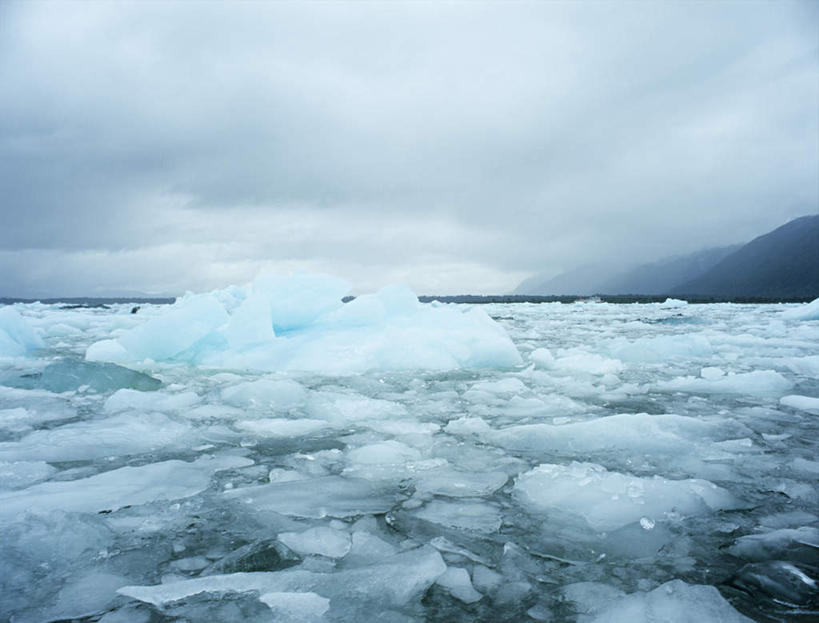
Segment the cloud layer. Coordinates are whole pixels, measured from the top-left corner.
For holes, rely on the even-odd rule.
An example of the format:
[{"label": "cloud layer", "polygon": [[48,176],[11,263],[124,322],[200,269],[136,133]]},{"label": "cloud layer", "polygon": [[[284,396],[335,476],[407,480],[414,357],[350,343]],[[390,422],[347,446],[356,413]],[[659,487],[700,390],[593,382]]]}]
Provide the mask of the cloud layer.
[{"label": "cloud layer", "polygon": [[342,274],[363,291],[397,279],[427,293],[507,292],[532,272],[555,272],[596,261],[629,262],[749,239],[819,206],[819,14],[814,3],[306,3],[180,3],[3,4],[0,8],[0,211],[0,295],[31,296],[110,293],[116,291],[176,292],[250,280],[258,270],[318,270]]}]

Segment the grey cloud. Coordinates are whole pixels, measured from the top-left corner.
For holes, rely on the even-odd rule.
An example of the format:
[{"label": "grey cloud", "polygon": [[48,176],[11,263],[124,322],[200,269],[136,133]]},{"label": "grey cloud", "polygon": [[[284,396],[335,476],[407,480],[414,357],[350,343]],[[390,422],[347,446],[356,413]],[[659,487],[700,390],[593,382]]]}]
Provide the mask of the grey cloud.
[{"label": "grey cloud", "polygon": [[[89,258],[109,257],[133,289],[221,285],[221,279],[248,279],[259,268],[340,270],[359,287],[399,277],[425,292],[511,290],[526,273],[564,269],[605,258],[623,262],[746,240],[803,213],[815,212],[819,201],[819,47],[813,3],[711,3],[227,4],[5,4],[0,37],[0,190],[3,194],[0,266],[7,276],[0,295],[53,287],[117,286],[117,275],[100,272]],[[170,282],[151,256],[164,256],[172,249],[176,269]]]}]

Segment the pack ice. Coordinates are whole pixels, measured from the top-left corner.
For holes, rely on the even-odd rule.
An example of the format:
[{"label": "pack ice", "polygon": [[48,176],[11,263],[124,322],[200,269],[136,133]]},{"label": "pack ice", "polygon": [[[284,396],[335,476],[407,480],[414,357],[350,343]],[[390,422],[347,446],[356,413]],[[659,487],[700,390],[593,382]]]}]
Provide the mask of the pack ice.
[{"label": "pack ice", "polygon": [[807,621],[819,618],[819,459],[819,323],[808,306],[657,304],[562,304],[423,305],[404,287],[389,287],[345,304],[346,283],[326,276],[263,277],[250,284],[182,298],[175,304],[76,309],[37,303],[0,308],[0,620],[18,622],[304,621],[565,621],[570,622]]}]

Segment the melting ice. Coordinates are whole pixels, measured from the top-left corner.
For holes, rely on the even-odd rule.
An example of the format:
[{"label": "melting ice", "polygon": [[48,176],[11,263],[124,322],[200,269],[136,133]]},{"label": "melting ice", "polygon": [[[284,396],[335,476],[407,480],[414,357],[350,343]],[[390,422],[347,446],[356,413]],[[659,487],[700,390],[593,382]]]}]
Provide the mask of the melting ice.
[{"label": "melting ice", "polygon": [[816,306],[696,305],[523,304],[475,306],[420,304],[410,290],[394,285],[344,304],[348,284],[329,276],[264,277],[248,285],[183,297],[174,305],[71,310],[42,304],[3,306],[0,316],[0,619],[15,621],[159,622],[164,621],[810,621],[819,616],[819,460],[819,319]]}]

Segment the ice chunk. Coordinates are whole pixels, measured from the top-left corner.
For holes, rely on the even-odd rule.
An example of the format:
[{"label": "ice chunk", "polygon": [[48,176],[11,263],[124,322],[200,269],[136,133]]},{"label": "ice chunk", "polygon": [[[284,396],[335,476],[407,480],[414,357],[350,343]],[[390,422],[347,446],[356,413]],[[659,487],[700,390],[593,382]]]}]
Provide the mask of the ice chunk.
[{"label": "ice chunk", "polygon": [[401,464],[407,461],[418,460],[421,456],[419,451],[403,443],[393,440],[389,440],[383,442],[372,444],[351,450],[348,454],[348,460],[351,464],[372,465],[395,464]]},{"label": "ice chunk", "polygon": [[117,596],[116,590],[128,583],[125,577],[115,574],[98,571],[91,571],[79,577],[70,579],[57,595],[54,605],[46,608],[42,614],[44,620],[63,620],[80,619],[98,614],[103,611]]},{"label": "ice chunk", "polygon": [[664,302],[657,304],[659,308],[668,309],[674,309],[687,306],[688,302],[684,300],[677,299],[671,298],[667,298]]},{"label": "ice chunk", "polygon": [[44,346],[42,340],[27,320],[10,306],[1,306],[0,311],[0,357],[15,357],[24,355],[33,350]]},{"label": "ice chunk", "polygon": [[608,603],[596,611],[591,623],[688,623],[700,621],[711,621],[723,623],[753,623],[753,621],[738,612],[723,598],[715,587],[703,585],[690,585],[680,580],[672,580],[647,593],[639,592],[630,594]]},{"label": "ice chunk", "polygon": [[616,374],[624,369],[622,362],[616,359],[610,359],[595,353],[591,353],[580,350],[572,350],[562,354],[552,362],[551,367],[560,371],[585,374],[596,375]]},{"label": "ice chunk", "polygon": [[78,480],[42,483],[21,491],[0,493],[0,517],[9,518],[25,512],[45,513],[55,510],[86,512],[114,511],[126,506],[132,506],[162,500],[172,500],[190,497],[206,489],[214,472],[251,465],[254,461],[242,457],[230,456],[204,457],[190,463],[178,460],[172,460],[135,467],[124,467]]},{"label": "ice chunk", "polygon": [[358,604],[369,602],[385,607],[401,607],[418,598],[447,568],[439,553],[432,547],[425,546],[401,553],[370,566],[331,573],[319,573],[298,569],[270,572],[241,573],[210,576],[152,586],[127,586],[119,589],[119,593],[159,607],[196,595],[207,593],[218,595],[230,593],[255,591],[264,594],[274,592],[313,592],[334,602]]},{"label": "ice chunk", "polygon": [[465,603],[473,603],[479,601],[483,596],[474,588],[467,570],[462,568],[454,567],[448,567],[446,571],[437,578],[436,583],[444,588],[457,599]]},{"label": "ice chunk", "polygon": [[770,370],[757,370],[750,372],[725,375],[715,379],[688,377],[682,377],[658,383],[656,388],[660,391],[676,391],[711,394],[738,394],[761,395],[782,393],[793,387],[793,383],[777,372]]},{"label": "ice chunk", "polygon": [[319,526],[300,532],[287,532],[279,534],[278,538],[286,546],[298,554],[307,555],[311,554],[325,556],[331,558],[342,558],[351,550],[351,538],[348,532],[323,526]]},{"label": "ice chunk", "polygon": [[43,461],[16,461],[14,462],[0,462],[0,489],[18,489],[23,488],[47,479],[57,472],[56,468]]},{"label": "ice chunk", "polygon": [[695,334],[691,335],[661,335],[650,337],[643,337],[630,341],[624,337],[618,337],[608,341],[608,349],[614,356],[623,361],[646,363],[659,363],[672,359],[681,359],[702,358],[711,356],[713,352],[712,343],[704,336]]},{"label": "ice chunk", "polygon": [[396,494],[387,489],[383,489],[364,480],[334,476],[325,476],[303,480],[279,482],[225,491],[224,496],[250,505],[256,509],[267,510],[290,516],[309,518],[335,517],[340,518],[366,514],[386,513],[396,502]]},{"label": "ice chunk", "polygon": [[21,379],[15,386],[20,387],[39,388],[58,393],[75,390],[81,387],[85,386],[98,392],[105,392],[122,388],[131,388],[135,390],[146,391],[156,390],[162,385],[161,381],[150,376],[112,363],[100,363],[69,359],[63,359],[45,367],[41,374]]},{"label": "ice chunk", "polygon": [[796,529],[790,528],[782,528],[763,533],[748,535],[738,538],[729,551],[733,554],[747,560],[758,561],[763,561],[771,558],[787,556],[787,552],[800,546],[806,546],[808,550],[819,551],[819,529],[809,526],[804,526]]},{"label": "ice chunk", "polygon": [[784,561],[775,560],[755,563],[745,564],[728,583],[755,597],[767,596],[780,604],[785,604],[810,607],[819,597],[819,584],[816,579],[792,563]]},{"label": "ice chunk", "polygon": [[816,415],[819,415],[819,398],[797,395],[789,395],[780,399],[780,404],[799,410]]},{"label": "ice chunk", "polygon": [[502,575],[483,565],[476,564],[473,569],[472,581],[475,587],[485,592],[491,591],[497,588],[503,580],[503,576]]},{"label": "ice chunk", "polygon": [[58,428],[38,430],[30,433],[18,442],[0,442],[0,461],[39,460],[52,461],[68,461],[89,460],[111,456],[138,454],[157,450],[180,442],[187,437],[191,430],[187,423],[179,423],[159,413],[147,413],[136,415],[127,413],[102,420],[88,420],[62,426]]},{"label": "ice chunk", "polygon": [[698,479],[668,480],[660,477],[644,478],[609,471],[596,464],[574,462],[569,465],[542,464],[518,477],[515,484],[515,491],[522,501],[536,510],[545,511],[554,510],[580,516],[596,531],[611,531],[638,521],[645,515],[657,521],[673,510],[688,515],[701,515],[715,510],[735,507],[735,503],[730,493],[708,481]]},{"label": "ice chunk", "polygon": [[819,297],[811,302],[797,307],[790,308],[782,312],[781,317],[793,320],[819,320]]},{"label": "ice chunk", "polygon": [[279,277],[267,275],[247,286],[185,297],[142,324],[125,332],[114,341],[97,342],[86,351],[87,360],[139,361],[144,359],[182,361],[212,366],[264,370],[296,370],[347,373],[378,369],[447,369],[515,366],[521,363],[520,355],[504,330],[481,309],[456,306],[422,305],[406,287],[388,287],[345,306],[341,300],[347,284],[326,276]]},{"label": "ice chunk", "polygon": [[328,429],[328,423],[322,420],[318,420],[305,418],[299,419],[273,418],[265,418],[267,419],[237,421],[235,425],[238,429],[266,437],[282,438],[312,435]]},{"label": "ice chunk", "polygon": [[200,397],[194,392],[169,393],[163,392],[145,392],[128,389],[119,389],[105,401],[103,408],[106,412],[113,413],[129,410],[142,411],[153,411],[172,412],[187,408],[197,403]]},{"label": "ice chunk", "polygon": [[260,600],[272,610],[276,621],[283,623],[312,623],[323,620],[323,615],[330,609],[330,600],[312,592],[269,592],[260,596]]},{"label": "ice chunk", "polygon": [[184,298],[141,325],[127,332],[117,339],[133,361],[149,358],[155,360],[164,360],[174,358],[192,347],[198,342],[206,338],[222,325],[226,324],[229,318],[227,312],[214,295],[198,295]]},{"label": "ice chunk", "polygon": [[247,408],[266,409],[288,410],[304,405],[307,397],[307,392],[303,386],[295,381],[283,379],[279,380],[262,379],[255,381],[236,384],[222,390],[222,398],[224,402],[234,406]]},{"label": "ice chunk", "polygon": [[419,473],[416,479],[416,491],[425,494],[433,494],[451,497],[481,497],[489,495],[503,486],[508,481],[508,476],[502,472],[479,472],[473,471],[469,472],[457,470],[449,466],[439,467]]},{"label": "ice chunk", "polygon": [[488,502],[470,501],[451,502],[437,499],[430,502],[420,509],[414,512],[414,516],[424,520],[450,528],[488,534],[495,533],[500,529],[501,523],[500,511],[497,506]]}]

